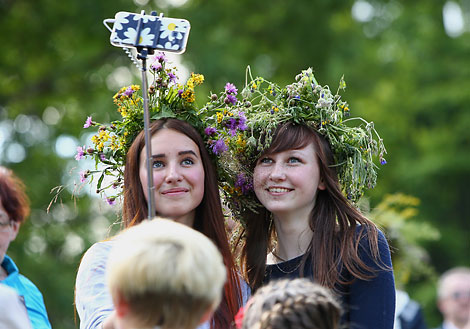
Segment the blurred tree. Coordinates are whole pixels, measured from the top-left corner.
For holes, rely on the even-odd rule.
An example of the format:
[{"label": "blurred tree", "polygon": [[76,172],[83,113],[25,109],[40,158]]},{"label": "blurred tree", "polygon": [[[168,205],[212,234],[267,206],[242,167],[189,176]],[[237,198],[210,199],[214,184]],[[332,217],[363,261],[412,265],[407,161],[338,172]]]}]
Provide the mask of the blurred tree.
[{"label": "blurred tree", "polygon": [[[180,57],[189,69],[205,75],[206,81],[199,91],[198,103],[203,103],[210,90],[220,91],[227,80],[241,86],[244,82],[246,64],[251,65],[254,75],[262,75],[282,84],[290,81],[302,69],[312,65],[319,81],[335,87],[343,73],[348,85],[345,97],[351,105],[352,113],[374,121],[388,148],[388,165],[381,167],[377,188],[368,193],[372,205],[378,204],[385,194],[400,191],[417,197],[422,201],[419,221],[428,221],[441,232],[441,240],[424,243],[431,257],[431,264],[440,272],[454,265],[469,265],[469,191],[465,185],[470,179],[469,153],[470,99],[470,33],[448,36],[444,30],[442,9],[446,1],[360,0],[356,1],[322,0],[299,0],[294,3],[278,0],[266,1],[192,0],[185,1],[166,0],[102,1],[0,0],[2,49],[0,56],[0,164],[10,167],[26,182],[34,211],[9,251],[24,273],[34,281],[43,292],[54,328],[73,328],[73,289],[75,273],[82,252],[92,243],[105,237],[111,224],[116,221],[116,214],[99,200],[88,197],[87,188],[83,189],[78,202],[69,196],[77,170],[84,165],[73,160],[76,146],[85,144],[88,135],[81,128],[87,116],[94,115],[103,123],[117,116],[111,97],[120,86],[140,81],[127,57],[109,44],[109,33],[100,22],[119,11],[162,10],[166,16],[187,18],[192,24],[187,53]],[[70,185],[47,213],[52,188],[60,184]],[[463,0],[458,3],[468,16],[468,1]],[[407,286],[412,290],[414,281]],[[432,291],[434,286],[422,290]]]}]

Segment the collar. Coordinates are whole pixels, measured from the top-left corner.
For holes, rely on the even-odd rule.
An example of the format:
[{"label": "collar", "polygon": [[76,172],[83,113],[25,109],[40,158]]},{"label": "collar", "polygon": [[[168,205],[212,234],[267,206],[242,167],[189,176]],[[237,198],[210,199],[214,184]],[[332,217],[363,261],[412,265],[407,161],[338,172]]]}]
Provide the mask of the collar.
[{"label": "collar", "polygon": [[14,273],[18,273],[19,271],[18,267],[16,265],[11,258],[7,255],[5,255],[4,258],[3,263],[2,261],[1,266],[5,269],[7,273],[7,277]]}]

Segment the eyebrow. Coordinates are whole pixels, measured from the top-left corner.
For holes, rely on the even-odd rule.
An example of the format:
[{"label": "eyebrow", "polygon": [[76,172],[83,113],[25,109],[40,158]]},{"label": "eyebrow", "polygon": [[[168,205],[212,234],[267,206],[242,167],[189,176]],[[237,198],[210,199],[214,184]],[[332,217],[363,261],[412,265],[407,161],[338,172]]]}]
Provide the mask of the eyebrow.
[{"label": "eyebrow", "polygon": [[[197,156],[195,152],[191,150],[186,150],[188,151],[182,151],[178,152],[178,155],[182,155],[191,154],[195,156],[197,159]],[[163,153],[159,153],[161,154],[156,154],[152,155],[152,158],[163,158],[167,156]]]}]

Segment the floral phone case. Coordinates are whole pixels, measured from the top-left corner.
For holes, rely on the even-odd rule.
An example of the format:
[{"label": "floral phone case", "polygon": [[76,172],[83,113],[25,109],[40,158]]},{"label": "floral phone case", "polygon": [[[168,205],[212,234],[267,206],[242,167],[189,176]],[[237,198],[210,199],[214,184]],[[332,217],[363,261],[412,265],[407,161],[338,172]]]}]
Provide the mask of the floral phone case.
[{"label": "floral phone case", "polygon": [[[126,12],[118,12],[113,19],[108,19],[104,20],[104,24],[111,32],[110,41],[112,45],[120,47],[141,47],[178,53],[182,53],[185,51],[190,29],[190,22],[184,19],[171,18],[160,16],[149,15]],[[114,23],[112,28],[106,23]]]}]

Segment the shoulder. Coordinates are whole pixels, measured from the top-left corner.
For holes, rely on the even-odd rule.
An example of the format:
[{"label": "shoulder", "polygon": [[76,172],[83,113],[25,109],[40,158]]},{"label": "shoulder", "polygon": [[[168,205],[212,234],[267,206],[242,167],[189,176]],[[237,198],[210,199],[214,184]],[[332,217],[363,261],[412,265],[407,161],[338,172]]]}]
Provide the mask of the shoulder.
[{"label": "shoulder", "polygon": [[105,240],[107,241],[98,242],[92,245],[85,253],[82,258],[79,266],[78,275],[80,275],[80,272],[87,270],[91,268],[100,267],[105,267],[110,252],[114,244],[114,240]]},{"label": "shoulder", "polygon": [[390,250],[388,242],[386,237],[384,233],[379,229],[371,226],[365,225],[357,225],[356,227],[355,236],[359,246],[358,250],[360,258],[366,257],[370,257],[374,252],[375,246],[377,247],[378,255],[384,262],[388,262],[387,258],[391,257],[390,256]]}]

